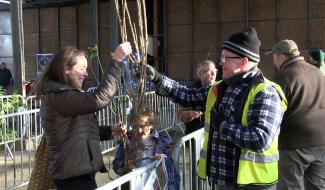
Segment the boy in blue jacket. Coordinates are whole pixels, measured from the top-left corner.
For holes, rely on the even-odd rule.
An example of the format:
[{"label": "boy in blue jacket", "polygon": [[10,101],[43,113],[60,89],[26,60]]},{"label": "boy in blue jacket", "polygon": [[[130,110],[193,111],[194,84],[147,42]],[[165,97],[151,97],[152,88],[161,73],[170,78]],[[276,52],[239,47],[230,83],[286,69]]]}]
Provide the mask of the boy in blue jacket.
[{"label": "boy in blue jacket", "polygon": [[[132,127],[132,131],[128,133],[125,148],[123,141],[119,141],[119,146],[113,161],[113,170],[119,175],[123,175],[131,171],[132,169],[141,167],[146,165],[154,160],[162,159],[162,157],[166,158],[162,160],[164,160],[167,172],[168,182],[168,189],[170,190],[179,189],[179,175],[173,163],[171,150],[171,146],[173,145],[172,141],[168,135],[164,132],[158,132],[154,127],[155,122],[154,113],[151,109],[143,108],[137,115],[133,110],[130,116],[129,121]],[[140,178],[136,178],[138,179],[135,185],[135,190],[141,183]],[[144,184],[145,184],[150,174],[144,174]]]}]

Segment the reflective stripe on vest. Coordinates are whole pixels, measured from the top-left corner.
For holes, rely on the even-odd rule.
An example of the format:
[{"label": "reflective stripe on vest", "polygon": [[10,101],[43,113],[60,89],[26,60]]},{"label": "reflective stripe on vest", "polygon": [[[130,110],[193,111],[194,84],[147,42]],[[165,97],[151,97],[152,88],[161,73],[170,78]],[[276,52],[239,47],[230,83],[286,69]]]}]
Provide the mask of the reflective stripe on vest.
[{"label": "reflective stripe on vest", "polygon": [[277,155],[263,155],[253,154],[249,152],[242,152],[240,156],[240,160],[244,160],[260,163],[267,163],[274,162],[278,161],[279,157],[278,153]]}]

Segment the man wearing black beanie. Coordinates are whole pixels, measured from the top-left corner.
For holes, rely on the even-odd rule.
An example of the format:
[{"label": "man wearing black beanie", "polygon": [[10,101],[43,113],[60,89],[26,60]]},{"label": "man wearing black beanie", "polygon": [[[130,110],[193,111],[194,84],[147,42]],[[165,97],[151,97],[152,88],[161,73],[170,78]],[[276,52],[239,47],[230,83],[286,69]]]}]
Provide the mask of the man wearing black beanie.
[{"label": "man wearing black beanie", "polygon": [[219,63],[222,68],[222,76],[223,80],[217,82],[211,87],[204,87],[197,89],[190,89],[160,74],[150,66],[147,70],[148,78],[154,81],[158,94],[166,96],[182,106],[201,111],[205,111],[205,124],[204,141],[197,167],[197,175],[202,179],[208,179],[211,184],[218,189],[254,189],[258,190],[263,189],[271,189],[278,180],[278,169],[277,165],[278,157],[277,141],[280,130],[280,126],[286,105],[286,101],[284,96],[280,87],[264,78],[261,71],[257,67],[260,60],[259,51],[261,43],[254,28],[250,27],[242,31],[231,35],[228,40],[223,43]]}]

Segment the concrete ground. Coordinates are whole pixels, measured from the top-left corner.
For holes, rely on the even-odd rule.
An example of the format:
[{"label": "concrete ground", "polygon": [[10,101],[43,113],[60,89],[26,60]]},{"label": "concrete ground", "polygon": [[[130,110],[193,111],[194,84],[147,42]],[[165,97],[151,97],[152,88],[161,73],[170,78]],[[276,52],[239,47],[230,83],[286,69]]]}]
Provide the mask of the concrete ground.
[{"label": "concrete ground", "polygon": [[[35,151],[26,152],[16,151],[16,158],[14,161],[8,154],[5,158],[5,153],[2,148],[0,152],[0,189],[10,189],[28,181],[32,168],[32,164],[34,160]],[[109,171],[109,177],[107,173],[97,173],[96,180],[98,187],[102,186],[109,182],[118,177],[114,172],[111,167],[112,167],[110,163],[114,160],[114,152],[103,155],[105,165]],[[22,190],[27,189],[27,183],[25,185],[17,189]],[[7,167],[6,168],[5,163],[7,163]],[[4,183],[7,182],[7,185]]]}]

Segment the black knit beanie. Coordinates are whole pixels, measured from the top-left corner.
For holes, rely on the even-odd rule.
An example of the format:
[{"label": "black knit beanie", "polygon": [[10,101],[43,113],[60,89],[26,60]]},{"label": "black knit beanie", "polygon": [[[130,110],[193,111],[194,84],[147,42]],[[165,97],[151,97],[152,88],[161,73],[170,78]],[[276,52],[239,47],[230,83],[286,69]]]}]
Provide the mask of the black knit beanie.
[{"label": "black knit beanie", "polygon": [[222,46],[223,49],[226,49],[243,57],[247,57],[250,61],[258,63],[260,61],[259,50],[261,43],[257,35],[256,30],[252,27],[250,27],[239,33],[236,33],[230,36],[230,37],[227,41],[226,40]]}]

